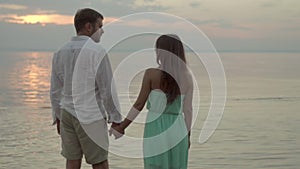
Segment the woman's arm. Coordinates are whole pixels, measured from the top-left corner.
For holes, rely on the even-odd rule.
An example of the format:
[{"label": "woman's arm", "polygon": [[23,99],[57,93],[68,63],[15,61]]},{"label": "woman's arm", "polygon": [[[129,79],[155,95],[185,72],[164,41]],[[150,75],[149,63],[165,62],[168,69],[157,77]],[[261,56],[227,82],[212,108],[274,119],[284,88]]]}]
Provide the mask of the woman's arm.
[{"label": "woman's arm", "polygon": [[189,77],[187,81],[187,91],[184,98],[183,107],[183,111],[185,119],[186,126],[188,134],[188,148],[190,148],[191,142],[190,136],[191,136],[192,119],[193,115],[193,109],[192,105],[193,99],[193,80],[191,76],[187,76]]},{"label": "woman's arm", "polygon": [[193,114],[193,109],[192,105],[193,99],[193,82],[192,77],[189,77],[189,80],[187,81],[188,85],[188,88],[186,93],[185,96],[183,104],[183,109],[185,120],[185,121],[189,136],[190,136],[191,127]]},{"label": "woman's arm", "polygon": [[120,125],[119,128],[121,131],[118,132],[124,133],[124,131],[131,123],[137,116],[143,108],[148,98],[149,94],[151,90],[151,79],[150,77],[151,73],[149,69],[147,69],[144,75],[143,79],[142,86],[137,99],[129,112],[127,116],[124,120]]}]

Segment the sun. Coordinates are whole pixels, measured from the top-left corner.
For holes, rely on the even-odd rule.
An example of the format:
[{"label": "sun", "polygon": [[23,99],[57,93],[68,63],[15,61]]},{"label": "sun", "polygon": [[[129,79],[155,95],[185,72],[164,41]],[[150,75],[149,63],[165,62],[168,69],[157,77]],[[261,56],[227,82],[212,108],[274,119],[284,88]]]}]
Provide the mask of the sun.
[{"label": "sun", "polygon": [[43,25],[45,25],[47,23],[51,23],[50,20],[51,22],[51,17],[50,17],[47,15],[27,15],[23,16],[19,16],[21,17],[18,19],[21,19],[23,23],[28,24],[35,24],[39,23]]}]

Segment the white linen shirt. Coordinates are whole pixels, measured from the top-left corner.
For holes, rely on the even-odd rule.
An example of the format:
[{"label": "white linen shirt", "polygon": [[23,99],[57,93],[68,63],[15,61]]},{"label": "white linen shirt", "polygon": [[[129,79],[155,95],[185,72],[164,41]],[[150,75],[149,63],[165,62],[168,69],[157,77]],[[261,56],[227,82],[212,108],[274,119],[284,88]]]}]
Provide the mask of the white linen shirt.
[{"label": "white linen shirt", "polygon": [[120,108],[114,83],[110,62],[104,48],[87,36],[75,36],[59,50],[53,54],[51,79],[50,96],[52,107],[53,124],[56,124],[56,119],[60,119],[60,110],[64,109],[79,120],[82,123],[88,124],[101,119],[106,119],[110,122],[121,122],[122,118],[120,112]]}]

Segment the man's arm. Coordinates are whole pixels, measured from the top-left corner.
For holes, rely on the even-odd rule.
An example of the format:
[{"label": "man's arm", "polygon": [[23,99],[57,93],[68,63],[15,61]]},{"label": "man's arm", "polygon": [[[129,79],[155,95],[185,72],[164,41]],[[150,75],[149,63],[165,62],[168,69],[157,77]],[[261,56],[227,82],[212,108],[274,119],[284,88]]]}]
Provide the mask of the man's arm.
[{"label": "man's arm", "polygon": [[120,113],[120,107],[117,93],[114,81],[111,67],[110,62],[107,55],[105,55],[100,64],[97,70],[96,78],[96,82],[100,91],[101,99],[108,116],[108,122],[111,123],[119,123],[122,121],[122,117]]},{"label": "man's arm", "polygon": [[[59,121],[60,119],[60,103],[62,95],[63,81],[62,83],[58,76],[56,72],[57,67],[56,54],[54,54],[52,61],[52,65],[51,80],[50,93],[50,97],[52,108],[53,125],[60,122]],[[57,124],[58,125],[60,124]]]}]

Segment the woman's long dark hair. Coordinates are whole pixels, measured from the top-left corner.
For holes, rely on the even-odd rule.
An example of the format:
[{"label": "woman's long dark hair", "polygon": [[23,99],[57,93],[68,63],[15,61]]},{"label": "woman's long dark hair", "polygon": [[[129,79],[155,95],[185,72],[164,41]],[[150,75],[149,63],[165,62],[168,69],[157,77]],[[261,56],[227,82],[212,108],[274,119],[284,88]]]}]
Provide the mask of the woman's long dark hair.
[{"label": "woman's long dark hair", "polygon": [[[172,53],[170,54],[175,55],[182,61],[186,64],[186,61],[183,44],[182,43],[177,35],[171,34],[166,34],[168,35],[163,35],[158,38],[156,42],[156,49],[158,50],[167,51],[165,52],[157,52],[157,60],[158,64],[161,64],[160,61],[163,57],[173,57],[166,54],[168,53]],[[160,88],[166,93],[167,97],[167,101],[168,103],[172,103],[177,97],[177,96],[181,94],[179,86],[175,79],[168,73],[164,71],[161,71]],[[178,71],[183,71],[181,70],[175,70]]]}]

